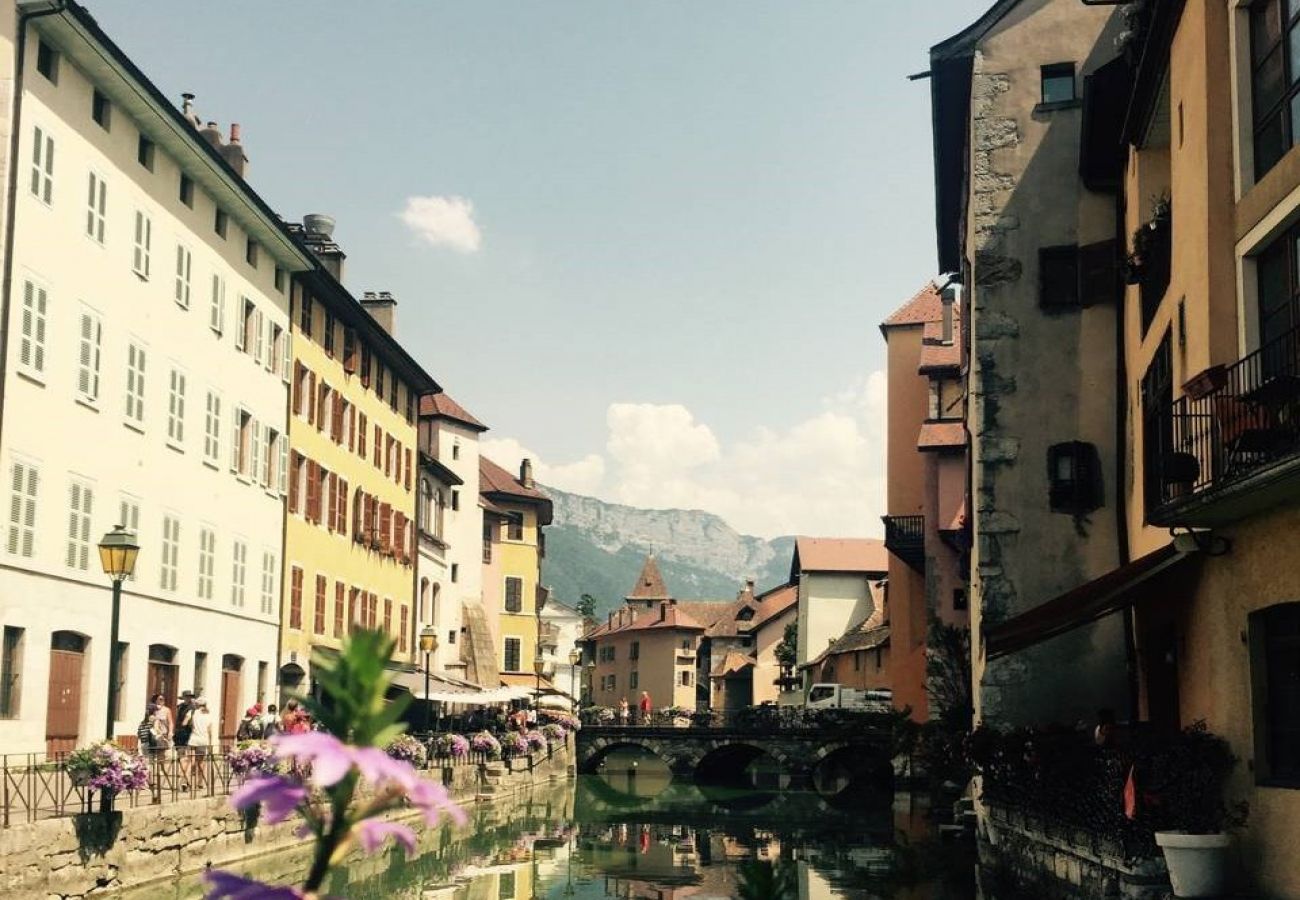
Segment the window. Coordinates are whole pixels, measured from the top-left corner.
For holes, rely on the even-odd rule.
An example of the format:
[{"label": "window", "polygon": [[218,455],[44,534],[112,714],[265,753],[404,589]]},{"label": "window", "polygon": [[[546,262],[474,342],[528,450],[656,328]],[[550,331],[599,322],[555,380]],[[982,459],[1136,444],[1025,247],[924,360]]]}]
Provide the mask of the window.
[{"label": "window", "polygon": [[192,689],[197,696],[205,696],[207,681],[207,654],[204,652],[196,652],[194,656],[194,677]]},{"label": "window", "polygon": [[693,674],[690,670],[686,670],[679,673],[679,685],[688,687],[692,685]]},{"label": "window", "polygon": [[199,534],[198,574],[197,595],[199,599],[210,601],[214,599],[215,547],[216,540],[214,529],[207,527],[202,527]]},{"label": "window", "polygon": [[1296,4],[1279,0],[1258,0],[1251,6],[1251,72],[1255,175],[1258,180],[1274,166],[1296,141],[1299,130],[1296,123],[1300,110],[1300,69],[1300,25],[1296,15],[1300,10]]},{"label": "window", "polygon": [[178,582],[178,567],[180,536],[180,524],[179,519],[171,515],[164,515],[162,529],[160,588],[166,591],[176,591]]},{"label": "window", "polygon": [[343,331],[343,365],[346,372],[350,373],[355,373],[358,365],[357,354],[357,340],[355,331],[351,328],[345,327]]},{"label": "window", "polygon": [[42,40],[38,40],[36,64],[37,71],[52,83],[57,84],[58,78],[58,72],[59,56],[56,50]]},{"label": "window", "polygon": [[1053,445],[1048,449],[1049,502],[1051,510],[1079,515],[1096,509],[1103,505],[1101,485],[1101,468],[1099,455],[1095,446],[1089,443],[1075,441]]},{"label": "window", "polygon": [[191,288],[192,260],[191,252],[184,245],[177,244],[174,295],[174,299],[180,307],[188,309],[190,304]]},{"label": "window", "polygon": [[228,224],[228,216],[226,212],[218,208],[215,212],[214,221],[214,230],[217,235],[223,239],[227,238]]},{"label": "window", "polygon": [[452,563],[450,573],[452,583],[457,583],[459,574],[459,563]]},{"label": "window", "polygon": [[460,456],[460,446],[458,442],[452,444],[452,460],[459,460]]},{"label": "window", "polygon": [[393,411],[396,411],[398,404],[398,380],[395,373],[393,373],[389,380],[388,399],[388,404]]},{"label": "window", "polygon": [[344,613],[344,599],[345,587],[342,582],[335,582],[335,594],[333,612],[333,637],[338,638],[343,637]]},{"label": "window", "polygon": [[46,340],[47,291],[43,288],[27,280],[24,287],[18,366],[28,375],[41,380],[45,370]]},{"label": "window", "polygon": [[278,439],[278,459],[276,489],[280,496],[286,496],[288,492],[288,470],[289,446],[287,434],[279,434]]},{"label": "window", "polygon": [[369,388],[371,381],[371,360],[372,358],[371,349],[368,344],[363,343],[361,347],[360,362],[360,377],[363,388]]},{"label": "window", "polygon": [[284,294],[286,287],[286,275],[285,270],[278,266],[276,266],[273,273],[273,285],[276,291]]},{"label": "window", "polygon": [[250,353],[255,353],[257,346],[258,327],[257,322],[258,312],[252,300],[246,297],[241,297],[237,316],[235,336],[236,349]]},{"label": "window", "polygon": [[253,268],[256,269],[258,265],[259,253],[259,247],[255,240],[250,237],[246,239],[246,248],[245,255],[246,263]]},{"label": "window", "polygon": [[515,613],[521,612],[522,608],[523,579],[516,577],[507,577],[505,580],[505,611]]},{"label": "window", "polygon": [[183,371],[173,368],[170,373],[169,386],[168,413],[168,423],[167,430],[169,443],[178,447],[183,444],[184,436],[186,377]]},{"label": "window", "polygon": [[105,238],[106,206],[106,182],[94,172],[89,172],[88,177],[88,184],[86,234],[93,240],[102,245]]},{"label": "window", "polygon": [[262,559],[261,599],[260,610],[263,614],[269,615],[273,614],[275,607],[275,596],[277,557],[275,553],[264,550]]},{"label": "window", "polygon": [[254,421],[251,415],[247,410],[236,406],[232,411],[232,429],[231,470],[237,474],[245,475],[252,469],[250,464],[253,445],[252,441]]},{"label": "window", "polygon": [[292,341],[287,326],[283,327],[277,324],[272,327],[272,351],[278,361],[279,374],[286,384],[290,382],[292,369]]},{"label": "window", "polygon": [[291,570],[291,592],[288,627],[292,629],[302,629],[302,608],[303,572],[300,567],[294,566]]},{"label": "window", "polygon": [[299,324],[300,331],[308,338],[312,337],[313,325],[313,301],[311,297],[304,294],[302,298],[299,314],[300,319]]},{"label": "window", "polygon": [[325,310],[323,315],[322,338],[322,344],[324,351],[328,357],[332,359],[335,353],[335,319],[331,311]]},{"label": "window", "polygon": [[30,188],[31,194],[48,206],[52,201],[52,185],[54,161],[54,140],[38,126],[34,130],[34,139]]},{"label": "window", "polygon": [[630,674],[628,687],[633,690],[639,688],[639,672],[634,670]]},{"label": "window", "polygon": [[639,641],[632,641],[629,651],[629,660],[639,660]]},{"label": "window", "polygon": [[231,602],[233,606],[242,608],[245,604],[245,586],[246,580],[247,546],[243,541],[235,540],[232,546],[232,583]]},{"label": "window", "polygon": [[400,607],[400,620],[398,638],[398,651],[405,653],[407,649],[408,613],[408,608],[404,603]]},{"label": "window", "polygon": [[225,298],[226,294],[224,278],[217,274],[213,274],[212,279],[210,314],[209,326],[218,335],[223,334],[224,326]]},{"label": "window", "polygon": [[1075,87],[1075,64],[1071,62],[1046,65],[1041,67],[1041,103],[1046,104],[1067,103],[1076,100]]},{"label": "window", "polygon": [[208,391],[206,397],[204,443],[204,461],[214,466],[219,465],[220,453],[221,407],[221,396],[213,391]]},{"label": "window", "polygon": [[516,672],[521,670],[521,639],[516,637],[506,637],[504,640],[504,670],[512,672]]},{"label": "window", "polygon": [[392,618],[392,612],[393,602],[391,598],[384,598],[383,613],[383,633],[387,635],[391,634]]},{"label": "window", "polygon": [[5,626],[3,630],[3,638],[0,644],[0,718],[10,719],[19,717],[20,708],[22,661],[25,629],[13,626]]},{"label": "window", "polygon": [[523,518],[521,514],[512,515],[507,524],[507,539],[513,541],[523,541],[524,537],[524,531]]},{"label": "window", "polygon": [[91,539],[94,495],[92,486],[82,481],[73,478],[69,490],[69,513],[65,564],[70,568],[88,571],[91,554]]},{"label": "window", "polygon": [[1300,603],[1285,603],[1251,613],[1249,623],[1256,751],[1256,775],[1259,783],[1300,787]]},{"label": "window", "polygon": [[[1260,347],[1268,346],[1300,327],[1300,275],[1292,268],[1300,262],[1300,227],[1294,227],[1267,247],[1257,258],[1257,286],[1258,334]],[[1290,352],[1279,345],[1277,353],[1265,354],[1266,365]]]},{"label": "window", "polygon": [[186,206],[192,208],[194,199],[194,184],[191,178],[182,172],[179,177],[178,196],[180,201]]},{"label": "window", "polygon": [[326,616],[327,584],[326,575],[318,574],[315,580],[315,593],[313,611],[313,633],[323,636],[325,632]]},{"label": "window", "polygon": [[1068,246],[1042,247],[1039,251],[1039,286],[1040,290],[1039,303],[1043,308],[1070,308],[1079,306],[1078,287],[1078,247]]},{"label": "window", "polygon": [[148,280],[150,272],[151,236],[152,224],[150,219],[144,212],[137,210],[135,214],[135,224],[133,258],[133,270],[141,279]]},{"label": "window", "polygon": [[451,492],[451,507],[453,511],[459,511],[460,507],[460,492],[454,488]]},{"label": "window", "polygon": [[961,588],[954,588],[952,592],[952,608],[956,611],[963,611],[968,609],[967,595],[965,589]]},{"label": "window", "polygon": [[36,508],[39,483],[39,469],[28,462],[14,461],[11,466],[11,497],[6,544],[8,554],[29,558],[33,556],[36,518]]},{"label": "window", "polygon": [[514,872],[504,872],[499,875],[498,890],[498,896],[497,900],[515,900],[516,896],[516,877]]},{"label": "window", "polygon": [[[131,533],[138,535],[139,531],[140,505],[137,499],[128,495],[123,495],[120,499],[118,523]],[[127,577],[129,581],[136,582],[136,575],[134,571]]]},{"label": "window", "polygon": [[155,146],[152,140],[142,134],[138,137],[137,152],[137,162],[151,172],[154,170],[155,152]]},{"label": "window", "polygon": [[1162,504],[1164,497],[1164,486],[1161,481],[1161,475],[1166,456],[1173,453],[1173,428],[1172,409],[1173,397],[1172,374],[1172,354],[1170,338],[1167,332],[1141,381],[1142,424],[1145,510],[1149,513]]},{"label": "window", "polygon": [[80,313],[79,332],[79,348],[77,370],[77,397],[93,406],[99,399],[102,325],[99,315],[88,307],[83,306]]},{"label": "window", "polygon": [[128,347],[128,364],[125,411],[128,422],[141,426],[144,420],[145,377],[146,369],[146,352],[144,348],[133,342]]},{"label": "window", "polygon": [[376,396],[382,398],[385,392],[385,370],[381,362],[376,361]]}]

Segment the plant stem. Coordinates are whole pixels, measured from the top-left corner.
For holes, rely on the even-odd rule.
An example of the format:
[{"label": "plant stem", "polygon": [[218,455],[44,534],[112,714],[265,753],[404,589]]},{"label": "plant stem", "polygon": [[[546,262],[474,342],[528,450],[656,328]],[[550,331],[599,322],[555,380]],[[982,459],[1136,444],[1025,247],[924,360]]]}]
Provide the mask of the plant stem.
[{"label": "plant stem", "polygon": [[329,871],[331,860],[338,846],[346,836],[351,827],[347,812],[356,786],[356,775],[352,772],[329,791],[331,802],[331,816],[328,831],[318,837],[316,854],[304,886],[305,892],[313,892],[319,889]]}]

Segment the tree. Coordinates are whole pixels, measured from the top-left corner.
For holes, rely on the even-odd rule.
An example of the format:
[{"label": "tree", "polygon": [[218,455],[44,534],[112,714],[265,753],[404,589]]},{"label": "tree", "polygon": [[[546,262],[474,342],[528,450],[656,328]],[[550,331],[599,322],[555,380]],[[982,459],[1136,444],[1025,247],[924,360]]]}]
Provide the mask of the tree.
[{"label": "tree", "polygon": [[594,620],[596,617],[596,607],[597,601],[591,594],[583,593],[577,605],[577,610],[584,620]]},{"label": "tree", "polygon": [[791,621],[785,628],[781,642],[775,647],[775,655],[779,665],[785,670],[792,671],[797,663],[797,650],[798,634],[797,621]]},{"label": "tree", "polygon": [[927,687],[938,716],[962,731],[970,730],[973,711],[972,672],[970,650],[970,633],[968,628],[946,624],[933,616],[930,622],[926,657]]}]

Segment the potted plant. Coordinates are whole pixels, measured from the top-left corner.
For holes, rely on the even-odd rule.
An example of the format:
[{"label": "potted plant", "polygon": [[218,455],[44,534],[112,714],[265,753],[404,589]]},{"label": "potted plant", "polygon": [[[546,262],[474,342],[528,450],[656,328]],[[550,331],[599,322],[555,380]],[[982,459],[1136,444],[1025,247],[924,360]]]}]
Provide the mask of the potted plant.
[{"label": "potted plant", "polygon": [[1244,802],[1230,807],[1223,798],[1224,787],[1235,761],[1226,740],[1207,731],[1204,721],[1197,721],[1151,760],[1150,773],[1158,782],[1152,784],[1151,816],[1157,845],[1161,848],[1169,871],[1174,896],[1181,898],[1203,898],[1220,896],[1226,892],[1229,870],[1230,830],[1244,825],[1248,811]]},{"label": "potted plant", "polygon": [[145,758],[124,750],[112,741],[101,741],[78,749],[69,754],[64,764],[72,783],[76,786],[98,791],[106,800],[106,809],[110,808],[112,798],[120,793],[137,791],[146,787],[149,779],[149,768]]}]

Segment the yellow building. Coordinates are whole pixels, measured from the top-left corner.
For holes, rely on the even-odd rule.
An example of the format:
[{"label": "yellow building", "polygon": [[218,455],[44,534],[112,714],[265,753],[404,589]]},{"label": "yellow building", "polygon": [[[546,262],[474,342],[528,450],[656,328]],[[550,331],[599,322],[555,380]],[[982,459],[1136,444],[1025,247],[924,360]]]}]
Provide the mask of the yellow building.
[{"label": "yellow building", "polygon": [[[539,634],[538,599],[540,584],[540,563],[545,550],[542,528],[552,521],[552,501],[535,485],[530,460],[523,460],[518,478],[485,457],[480,457],[480,494],[486,508],[485,525],[485,547],[491,545],[492,560],[484,559],[484,599],[498,598],[499,667],[505,681],[517,680],[522,685],[531,684]],[[487,532],[489,528],[499,529],[495,542]],[[528,675],[529,679],[509,678],[520,673]],[[492,608],[495,604],[485,602],[485,607]]]},{"label": "yellow building", "polygon": [[312,650],[336,650],[345,634],[356,626],[380,628],[397,640],[397,660],[407,662],[414,654],[415,545],[418,401],[421,395],[439,390],[437,385],[391,336],[395,300],[386,294],[369,294],[359,303],[340,283],[343,254],[330,238],[333,222],[326,216],[308,216],[300,234],[321,265],[294,281],[291,299],[293,363],[289,417],[289,492],[285,533],[280,672],[282,692],[310,688]]}]

